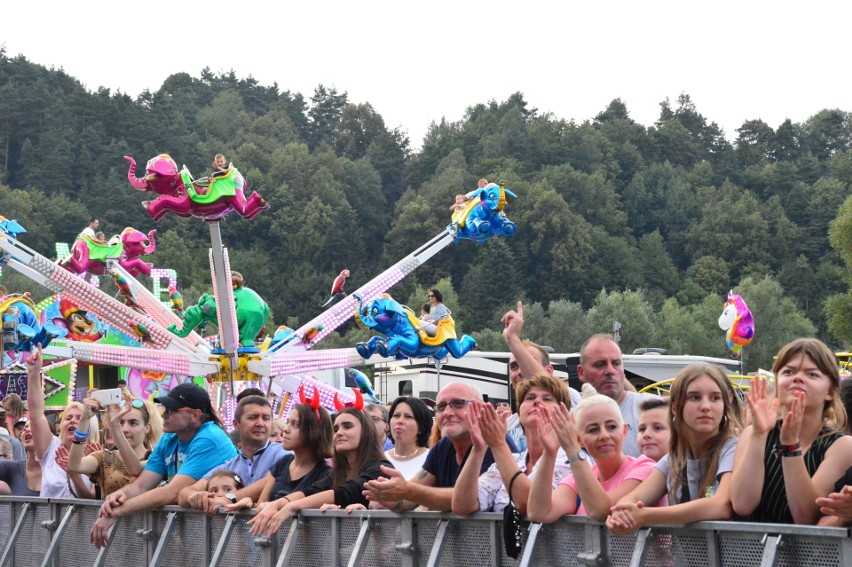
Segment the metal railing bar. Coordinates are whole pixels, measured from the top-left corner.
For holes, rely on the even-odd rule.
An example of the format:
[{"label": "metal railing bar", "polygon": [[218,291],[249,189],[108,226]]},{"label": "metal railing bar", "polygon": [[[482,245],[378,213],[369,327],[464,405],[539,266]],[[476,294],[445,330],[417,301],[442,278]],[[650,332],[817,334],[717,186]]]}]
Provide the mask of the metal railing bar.
[{"label": "metal railing bar", "polygon": [[355,567],[359,566],[367,545],[369,542],[370,533],[372,529],[372,519],[368,516],[361,517],[361,524],[358,536],[355,543],[353,551],[347,564],[347,567]]},{"label": "metal railing bar", "polygon": [[288,564],[293,553],[302,527],[303,519],[298,515],[292,522],[289,533],[283,547],[278,561],[275,567],[284,567]]},{"label": "metal railing bar", "polygon": [[761,567],[776,567],[778,562],[778,553],[779,549],[783,544],[783,535],[771,535],[767,534],[764,538],[764,548],[761,560]]},{"label": "metal railing bar", "polygon": [[644,565],[647,555],[648,545],[652,537],[652,528],[645,528],[638,531],[630,564],[630,567],[641,567]]},{"label": "metal railing bar", "polygon": [[438,528],[436,532],[435,540],[432,546],[427,564],[427,567],[438,567],[443,550],[447,537],[446,535],[450,520],[446,519],[441,519],[438,524]]},{"label": "metal railing bar", "polygon": [[53,557],[57,552],[59,548],[62,536],[68,526],[72,517],[76,510],[76,505],[72,504],[67,509],[58,527],[52,536],[50,543],[42,563],[46,565],[52,563]]},{"label": "metal railing bar", "polygon": [[542,523],[531,523],[527,539],[519,565],[519,567],[526,567],[530,565],[532,560],[538,536],[542,528]]},{"label": "metal railing bar", "polygon": [[7,561],[12,560],[14,565],[14,548],[18,538],[23,528],[24,523],[31,510],[35,511],[29,502],[23,504],[21,513],[15,524],[15,526],[11,534],[0,560],[0,567],[5,567]]},{"label": "metal railing bar", "polygon": [[177,512],[173,511],[168,513],[167,519],[155,550],[149,567],[158,567],[163,553],[174,525]]},{"label": "metal railing bar", "polygon": [[210,561],[210,567],[217,567],[220,565],[224,552],[234,528],[236,517],[233,515],[228,515],[223,530],[222,534],[217,543],[216,549]]}]

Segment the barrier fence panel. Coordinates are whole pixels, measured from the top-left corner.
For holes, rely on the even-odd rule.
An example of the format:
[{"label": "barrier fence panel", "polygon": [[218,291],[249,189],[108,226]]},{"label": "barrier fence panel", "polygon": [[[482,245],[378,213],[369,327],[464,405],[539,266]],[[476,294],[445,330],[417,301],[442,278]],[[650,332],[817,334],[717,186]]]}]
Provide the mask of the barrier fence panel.
[{"label": "barrier fence panel", "polygon": [[186,567],[191,566],[285,565],[296,567],[367,565],[374,567],[457,566],[462,567],[534,565],[584,566],[595,565],[657,567],[705,566],[832,567],[852,565],[852,540],[849,529],[727,522],[705,522],[684,526],[663,526],[648,528],[628,537],[609,534],[603,525],[585,518],[569,517],[549,525],[523,526],[526,537],[524,554],[516,560],[506,556],[502,539],[502,514],[478,514],[467,518],[431,512],[417,512],[397,515],[387,511],[354,512],[308,510],[284,524],[271,540],[251,536],[248,524],[253,512],[208,517],[201,513],[172,506],[117,520],[110,545],[102,555],[89,542],[89,532],[98,515],[99,502],[0,497],[0,567],[87,565],[130,567],[149,565]]}]

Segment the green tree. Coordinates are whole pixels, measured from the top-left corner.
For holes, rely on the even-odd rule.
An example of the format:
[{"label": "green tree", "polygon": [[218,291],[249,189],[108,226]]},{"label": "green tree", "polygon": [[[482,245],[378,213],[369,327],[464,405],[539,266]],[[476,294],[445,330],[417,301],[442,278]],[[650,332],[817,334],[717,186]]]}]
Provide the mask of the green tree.
[{"label": "green tree", "polygon": [[547,328],[545,342],[559,352],[578,352],[584,341],[593,333],[588,332],[585,313],[581,304],[564,300],[556,300],[549,304],[547,312]]},{"label": "green tree", "polygon": [[850,289],[844,293],[834,294],[825,301],[825,313],[829,331],[846,346],[852,343],[852,278],[849,274],[852,263],[852,196],[849,196],[839,209],[836,219],[831,224],[829,230],[829,238],[832,246],[842,259],[846,267],[845,274],[846,282]]},{"label": "green tree", "polygon": [[594,305],[587,311],[587,325],[590,333],[613,333],[613,323],[619,322],[621,326],[621,347],[623,352],[630,353],[636,348],[654,346],[656,339],[655,325],[653,308],[640,291],[615,291],[609,292],[602,290],[596,299]]}]

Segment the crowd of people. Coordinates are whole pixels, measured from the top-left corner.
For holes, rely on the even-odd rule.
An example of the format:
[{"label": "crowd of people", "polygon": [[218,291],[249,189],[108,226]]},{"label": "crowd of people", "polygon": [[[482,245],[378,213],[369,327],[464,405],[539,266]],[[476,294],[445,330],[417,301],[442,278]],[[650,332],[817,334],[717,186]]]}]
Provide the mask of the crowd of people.
[{"label": "crowd of people", "polygon": [[[173,504],[212,514],[254,508],[257,514],[249,521],[251,534],[269,537],[297,511],[305,509],[385,509],[398,512],[420,509],[468,514],[512,508],[538,522],[552,522],[566,515],[584,515],[603,522],[614,534],[628,534],[648,525],[720,520],[848,526],[852,523],[852,438],[846,414],[852,410],[852,380],[841,381],[838,364],[831,350],[816,339],[800,338],[782,348],[773,367],[774,383],[758,377],[742,398],[720,368],[709,364],[692,365],[679,372],[666,397],[635,393],[626,378],[620,348],[610,335],[592,335],[581,348],[578,373],[583,385],[581,394],[555,376],[546,349],[523,339],[523,304],[503,316],[503,335],[511,354],[508,371],[518,408],[492,406],[474,386],[460,382],[447,383],[438,393],[433,408],[417,397],[399,397],[386,406],[346,407],[333,416],[324,408],[297,403],[284,421],[276,420],[268,398],[253,388],[240,393],[233,424],[239,444],[228,435],[205,390],[188,382],[151,401],[129,400],[122,406],[101,407],[92,397],[68,405],[54,434],[44,412],[40,348],[28,360],[29,415],[15,396],[3,400],[7,429],[0,439],[0,494],[104,500],[90,538],[96,546],[104,546],[116,518]],[[95,417],[101,416],[103,439]],[[16,455],[12,440],[22,447]]]}]

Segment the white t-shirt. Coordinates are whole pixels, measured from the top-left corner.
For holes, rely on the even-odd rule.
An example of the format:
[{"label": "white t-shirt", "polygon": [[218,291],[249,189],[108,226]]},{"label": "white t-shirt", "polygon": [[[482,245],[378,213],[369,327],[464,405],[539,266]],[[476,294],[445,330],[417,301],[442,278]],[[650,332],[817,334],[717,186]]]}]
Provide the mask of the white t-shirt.
[{"label": "white t-shirt", "polygon": [[[717,489],[721,478],[724,474],[732,471],[735,452],[738,439],[737,437],[730,437],[724,443],[720,454],[714,482],[707,490],[706,494],[698,495],[699,482],[707,466],[707,460],[687,459],[687,482],[690,494],[690,500],[713,496]],[[683,502],[682,488],[669,486],[669,457],[667,453],[657,464],[656,468],[666,476],[670,506]]]},{"label": "white t-shirt", "polygon": [[[53,436],[49,446],[42,457],[37,456],[37,460],[40,464],[42,469],[41,489],[39,496],[45,498],[61,498],[74,499],[78,498],[69,488],[69,482],[66,471],[61,468],[57,463],[55,459],[57,450],[60,445],[59,437]],[[91,488],[92,485],[87,476],[83,475],[82,478],[87,487]]]},{"label": "white t-shirt", "polygon": [[94,239],[96,235],[95,231],[91,228],[87,226],[87,227],[82,230],[81,235],[86,236],[88,236]]},{"label": "white t-shirt", "polygon": [[410,480],[420,471],[429,453],[428,450],[413,459],[405,460],[398,460],[394,458],[391,449],[385,452],[386,459],[392,463],[395,469],[401,471],[405,479]]}]

